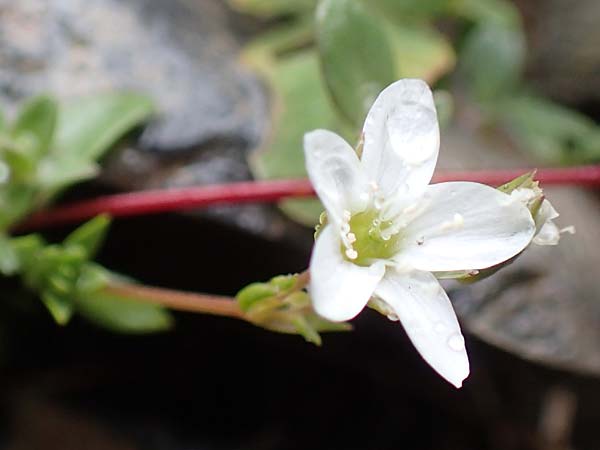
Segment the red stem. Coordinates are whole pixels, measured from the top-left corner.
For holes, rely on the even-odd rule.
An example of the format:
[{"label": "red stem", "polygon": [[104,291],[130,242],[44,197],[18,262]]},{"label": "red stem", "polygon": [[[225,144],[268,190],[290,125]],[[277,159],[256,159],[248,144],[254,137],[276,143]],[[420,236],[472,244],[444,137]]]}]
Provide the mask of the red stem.
[{"label": "red stem", "polygon": [[[307,179],[293,179],[291,180],[255,181],[185,188],[141,191],[105,196],[75,203],[36,213],[17,228],[19,232],[48,226],[82,221],[102,213],[106,213],[114,217],[122,217],[195,209],[216,205],[268,202],[274,202],[288,198],[311,197],[315,192]],[[567,168],[539,169],[535,178],[545,185],[561,185],[600,186],[600,165]],[[503,170],[458,171],[439,171],[433,178],[433,182],[460,181],[470,181],[493,185],[500,185],[532,169],[507,169]]]}]

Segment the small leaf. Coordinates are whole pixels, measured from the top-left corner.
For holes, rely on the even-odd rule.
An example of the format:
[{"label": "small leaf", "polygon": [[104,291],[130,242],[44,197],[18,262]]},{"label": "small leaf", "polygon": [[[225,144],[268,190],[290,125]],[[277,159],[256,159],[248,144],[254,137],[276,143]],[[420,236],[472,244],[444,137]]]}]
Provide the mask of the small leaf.
[{"label": "small leaf", "polygon": [[530,151],[541,160],[549,163],[560,164],[570,164],[594,162],[600,160],[600,128],[589,118],[577,112],[547,100],[529,95],[514,94],[500,102],[493,104],[494,110],[499,115],[500,119],[525,150]]},{"label": "small leaf", "polygon": [[37,185],[41,189],[40,202],[45,203],[51,200],[55,194],[73,184],[95,177],[99,171],[99,167],[96,163],[83,159],[60,157],[45,158],[40,164],[38,170]]},{"label": "small leaf", "polygon": [[366,114],[376,97],[384,88],[395,80],[395,71],[392,52],[387,35],[382,29],[379,21],[363,4],[356,0],[322,0],[317,9],[317,40],[321,64],[325,80],[334,102],[344,117],[359,130],[362,125]]},{"label": "small leaf", "polygon": [[169,312],[160,306],[143,302],[100,290],[96,292],[81,295],[76,301],[76,309],[79,314],[91,322],[115,332],[136,334],[143,333],[150,333],[168,330],[173,326],[173,319]]},{"label": "small leaf", "polygon": [[132,128],[139,125],[150,117],[154,111],[152,101],[145,96],[131,93],[104,93],[80,98],[67,104],[61,108],[56,147],[56,154],[67,159],[72,158],[87,161],[93,161],[98,159]]},{"label": "small leaf", "polygon": [[68,236],[64,241],[64,245],[69,246],[77,246],[83,249],[87,258],[93,258],[102,244],[108,231],[111,221],[109,215],[99,215],[80,226]]},{"label": "small leaf", "polygon": [[304,316],[295,316],[292,322],[295,327],[296,327],[297,333],[304,337],[305,340],[318,346],[322,346],[322,341],[320,335]]},{"label": "small leaf", "polygon": [[33,98],[24,105],[12,128],[12,135],[17,143],[21,143],[34,154],[40,156],[49,150],[52,143],[57,121],[58,108],[56,103],[52,98],[45,96],[39,96]]},{"label": "small leaf", "polygon": [[507,94],[516,87],[522,74],[524,64],[526,48],[524,33],[520,26],[507,26],[486,22],[475,27],[468,35],[460,53],[460,60],[459,70],[467,87],[476,99],[489,101]]},{"label": "small leaf", "polygon": [[19,269],[20,266],[18,254],[13,245],[10,239],[4,234],[0,234],[0,273],[6,276],[10,276],[15,274]]},{"label": "small leaf", "polygon": [[56,322],[60,325],[66,325],[72,316],[73,314],[73,305],[71,299],[66,295],[59,295],[50,291],[41,293],[41,297],[42,301],[49,311]]}]

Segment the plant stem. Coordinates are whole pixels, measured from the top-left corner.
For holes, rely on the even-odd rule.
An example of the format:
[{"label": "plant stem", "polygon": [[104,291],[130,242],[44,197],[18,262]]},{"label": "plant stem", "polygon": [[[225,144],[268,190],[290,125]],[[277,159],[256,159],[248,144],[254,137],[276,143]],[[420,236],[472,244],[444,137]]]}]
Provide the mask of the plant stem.
[{"label": "plant stem", "polygon": [[245,320],[247,319],[235,300],[229,297],[203,294],[179,291],[135,284],[131,283],[115,282],[111,282],[105,289],[106,292],[131,298],[137,299],[142,302],[153,303],[161,305],[174,310],[199,313],[204,313],[213,315],[230,317]]},{"label": "plant stem", "polygon": [[[107,293],[139,300],[141,302],[158,304],[174,310],[230,317],[250,321],[249,319],[239,307],[238,303],[232,297],[186,292],[112,280],[104,289]],[[299,291],[306,287],[310,279],[310,274],[308,269],[297,275],[295,284],[292,291]]]},{"label": "plant stem", "polygon": [[[49,226],[83,221],[102,213],[106,213],[114,217],[121,217],[196,209],[216,205],[267,202],[275,202],[288,198],[314,197],[314,191],[309,181],[305,179],[244,182],[186,188],[142,191],[105,196],[75,203],[36,213],[14,230],[20,232]],[[545,185],[563,185],[600,186],[600,164],[580,167],[539,169],[535,178]],[[434,177],[433,182],[458,181],[470,181],[493,185],[500,185],[531,170],[529,167],[520,169],[465,171],[438,171]]]}]

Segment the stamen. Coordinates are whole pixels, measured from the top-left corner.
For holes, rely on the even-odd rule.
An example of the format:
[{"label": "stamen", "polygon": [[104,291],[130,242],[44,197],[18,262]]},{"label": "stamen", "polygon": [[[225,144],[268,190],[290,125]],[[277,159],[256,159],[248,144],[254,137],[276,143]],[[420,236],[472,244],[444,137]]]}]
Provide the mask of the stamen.
[{"label": "stamen", "polygon": [[358,257],[358,253],[353,249],[347,249],[345,253],[348,258],[352,260],[354,260]]}]

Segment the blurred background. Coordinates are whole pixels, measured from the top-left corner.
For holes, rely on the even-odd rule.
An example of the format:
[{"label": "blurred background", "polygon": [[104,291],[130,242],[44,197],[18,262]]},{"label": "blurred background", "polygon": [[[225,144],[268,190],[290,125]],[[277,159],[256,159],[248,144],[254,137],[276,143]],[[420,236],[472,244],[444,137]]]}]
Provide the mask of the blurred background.
[{"label": "blurred background", "polygon": [[[41,241],[19,240],[18,249],[31,248],[26,274],[20,276],[5,245],[10,227],[40,206],[126,191],[305,176],[301,142],[304,131],[329,127],[356,143],[367,108],[381,88],[401,77],[421,77],[433,85],[442,131],[439,168],[472,169],[583,165],[600,161],[600,3],[594,0],[83,0],[0,0],[0,106],[5,115],[1,127],[0,256],[1,287],[0,318],[0,449],[269,450],[273,449],[540,450],[598,450],[600,415],[600,214],[597,191],[574,186],[544,189],[560,214],[559,226],[575,225],[576,236],[564,235],[558,247],[532,247],[514,263],[480,284],[447,286],[465,333],[472,371],[462,390],[452,388],[423,362],[399,326],[368,310],[355,320],[353,332],[324,334],[321,348],[295,335],[279,335],[233,319],[181,313],[132,327],[117,304],[108,311],[60,296],[55,269],[72,262],[55,248],[76,226],[41,229]],[[247,205],[115,220],[95,260],[107,268],[155,286],[233,296],[248,283],[306,269],[321,206],[314,200],[294,200],[277,205]]]}]

